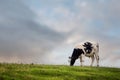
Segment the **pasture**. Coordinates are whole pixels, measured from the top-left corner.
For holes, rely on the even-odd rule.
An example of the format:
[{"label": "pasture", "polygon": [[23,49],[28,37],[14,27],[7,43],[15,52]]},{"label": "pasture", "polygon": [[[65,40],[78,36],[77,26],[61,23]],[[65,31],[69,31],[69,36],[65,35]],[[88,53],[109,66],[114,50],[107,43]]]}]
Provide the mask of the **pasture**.
[{"label": "pasture", "polygon": [[72,66],[58,65],[46,65],[30,64],[9,64],[1,63],[0,66],[0,80],[120,80],[120,68],[101,67],[97,68],[98,67],[89,67],[85,66],[87,67],[74,66],[70,67]]}]

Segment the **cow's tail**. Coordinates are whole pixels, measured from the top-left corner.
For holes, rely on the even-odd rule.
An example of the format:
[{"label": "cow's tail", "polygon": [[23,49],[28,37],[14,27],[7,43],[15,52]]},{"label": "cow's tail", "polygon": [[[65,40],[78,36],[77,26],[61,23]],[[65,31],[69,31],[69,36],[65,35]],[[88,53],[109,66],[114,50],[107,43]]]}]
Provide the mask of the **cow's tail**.
[{"label": "cow's tail", "polygon": [[97,54],[99,51],[99,44],[97,42],[96,46],[97,50]]}]

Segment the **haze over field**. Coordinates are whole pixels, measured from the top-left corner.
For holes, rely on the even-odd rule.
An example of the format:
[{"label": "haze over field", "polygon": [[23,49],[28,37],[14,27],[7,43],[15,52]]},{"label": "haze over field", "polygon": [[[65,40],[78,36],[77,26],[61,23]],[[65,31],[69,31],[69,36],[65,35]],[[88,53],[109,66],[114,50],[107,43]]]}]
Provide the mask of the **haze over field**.
[{"label": "haze over field", "polygon": [[[68,64],[68,58],[72,53],[74,46],[79,43],[86,41],[94,41],[99,43],[100,45],[100,65],[105,66],[120,67],[120,34],[120,0],[0,0],[0,62],[7,62],[28,63],[53,64]],[[85,57],[87,66],[90,62],[86,61],[90,59],[86,58]],[[79,64],[79,62],[75,64]]]}]

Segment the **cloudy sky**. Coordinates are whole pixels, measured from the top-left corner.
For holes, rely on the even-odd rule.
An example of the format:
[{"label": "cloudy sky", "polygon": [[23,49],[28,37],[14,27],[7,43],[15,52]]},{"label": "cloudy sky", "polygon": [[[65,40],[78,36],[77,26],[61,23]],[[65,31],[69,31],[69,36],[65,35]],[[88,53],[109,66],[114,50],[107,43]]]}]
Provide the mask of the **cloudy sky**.
[{"label": "cloudy sky", "polygon": [[[99,54],[100,56],[100,66],[120,67],[120,13],[120,0],[0,0],[0,62],[21,63],[27,63],[48,64],[61,64],[68,65],[68,58],[72,53],[73,49],[75,45],[85,41],[89,41],[98,42],[100,46],[100,50]],[[89,65],[88,58],[85,58],[85,65]],[[79,59],[76,63],[76,65],[79,65]]]}]

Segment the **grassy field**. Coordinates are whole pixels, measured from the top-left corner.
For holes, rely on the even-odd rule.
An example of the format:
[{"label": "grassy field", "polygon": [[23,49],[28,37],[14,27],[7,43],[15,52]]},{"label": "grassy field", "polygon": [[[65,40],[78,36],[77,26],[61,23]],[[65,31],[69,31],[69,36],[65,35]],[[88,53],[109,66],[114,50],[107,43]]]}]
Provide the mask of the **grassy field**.
[{"label": "grassy field", "polygon": [[35,65],[29,64],[0,64],[0,80],[120,80],[120,68],[112,68],[102,67],[96,68],[98,67],[86,67],[74,66],[74,67],[59,65],[37,65],[33,64]]}]

